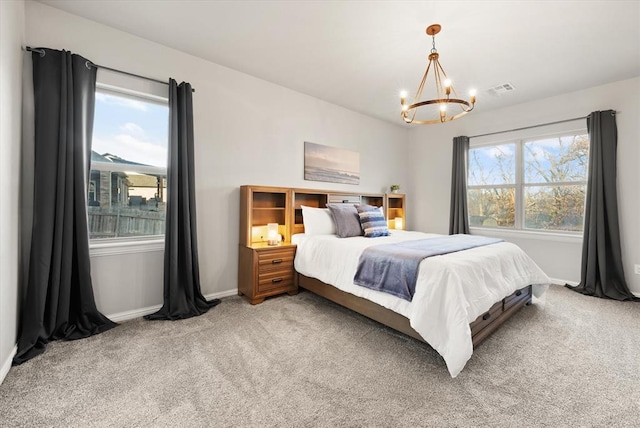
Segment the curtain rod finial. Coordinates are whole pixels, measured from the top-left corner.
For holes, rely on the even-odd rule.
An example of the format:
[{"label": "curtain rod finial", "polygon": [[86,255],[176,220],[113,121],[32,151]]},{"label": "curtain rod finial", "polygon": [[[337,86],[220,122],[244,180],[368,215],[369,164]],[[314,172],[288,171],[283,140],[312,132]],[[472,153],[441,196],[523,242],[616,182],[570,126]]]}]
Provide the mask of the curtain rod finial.
[{"label": "curtain rod finial", "polygon": [[31,46],[22,47],[24,48],[22,49],[28,52],[34,52],[38,53],[41,57],[44,57],[46,53],[44,50],[45,49],[40,49],[29,47]]}]

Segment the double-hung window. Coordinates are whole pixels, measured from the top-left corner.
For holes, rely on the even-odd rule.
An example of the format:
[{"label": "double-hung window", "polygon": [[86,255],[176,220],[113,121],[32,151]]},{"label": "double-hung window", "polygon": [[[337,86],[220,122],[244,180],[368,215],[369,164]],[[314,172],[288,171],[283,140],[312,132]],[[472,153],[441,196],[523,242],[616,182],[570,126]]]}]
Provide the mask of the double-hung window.
[{"label": "double-hung window", "polygon": [[469,221],[471,227],[492,227],[538,231],[579,232],[583,230],[589,143],[586,131],[574,131],[547,136],[470,146],[468,161],[468,199]]},{"label": "double-hung window", "polygon": [[99,87],[96,92],[94,127],[92,146],[90,179],[88,185],[88,211],[90,240],[164,235],[165,225],[165,209],[168,196],[166,190],[168,131],[168,101],[158,97],[137,95]]}]

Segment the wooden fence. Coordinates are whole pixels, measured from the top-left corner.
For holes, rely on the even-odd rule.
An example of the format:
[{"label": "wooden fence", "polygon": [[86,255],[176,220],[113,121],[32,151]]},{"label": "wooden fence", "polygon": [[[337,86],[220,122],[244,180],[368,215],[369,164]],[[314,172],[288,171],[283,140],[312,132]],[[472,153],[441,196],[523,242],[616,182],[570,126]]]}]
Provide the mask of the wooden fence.
[{"label": "wooden fence", "polygon": [[113,207],[109,208],[93,207],[88,207],[89,231],[90,239],[123,237],[153,235],[163,235],[165,232],[165,211],[160,212],[134,209],[127,207]]}]

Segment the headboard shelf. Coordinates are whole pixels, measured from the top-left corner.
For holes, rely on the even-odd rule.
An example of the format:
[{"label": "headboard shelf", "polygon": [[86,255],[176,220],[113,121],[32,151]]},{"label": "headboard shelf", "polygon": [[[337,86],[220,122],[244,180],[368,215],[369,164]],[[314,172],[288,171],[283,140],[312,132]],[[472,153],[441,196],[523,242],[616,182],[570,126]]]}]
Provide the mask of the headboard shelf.
[{"label": "headboard shelf", "polygon": [[[398,229],[405,229],[406,225],[405,218],[406,207],[405,196],[404,194],[394,193],[388,193],[384,196],[386,197],[386,215],[388,226],[389,228]],[[396,224],[396,219],[401,218],[401,224]]]},{"label": "headboard shelf", "polygon": [[304,233],[304,228],[302,214],[302,206],[318,208],[324,208],[329,203],[342,203],[365,204],[382,207],[390,227],[393,228],[397,217],[401,217],[406,226],[405,216],[404,195],[396,194],[347,192],[331,190],[309,189],[265,186],[245,185],[241,187],[240,202],[240,245],[249,247],[264,244],[266,237],[265,231],[268,223],[279,223],[278,231],[282,234],[284,243],[289,243],[293,234]]}]

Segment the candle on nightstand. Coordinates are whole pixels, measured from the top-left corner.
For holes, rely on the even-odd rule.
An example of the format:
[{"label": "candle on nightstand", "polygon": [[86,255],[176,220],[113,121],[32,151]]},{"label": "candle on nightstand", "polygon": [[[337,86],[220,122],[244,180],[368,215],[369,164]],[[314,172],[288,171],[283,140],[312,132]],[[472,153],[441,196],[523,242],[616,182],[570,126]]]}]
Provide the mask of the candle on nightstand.
[{"label": "candle on nightstand", "polygon": [[396,217],[394,221],[395,225],[394,226],[395,229],[403,229],[403,218],[401,217]]},{"label": "candle on nightstand", "polygon": [[278,245],[279,241],[278,227],[278,223],[268,223],[267,225],[267,229],[268,245]]}]

